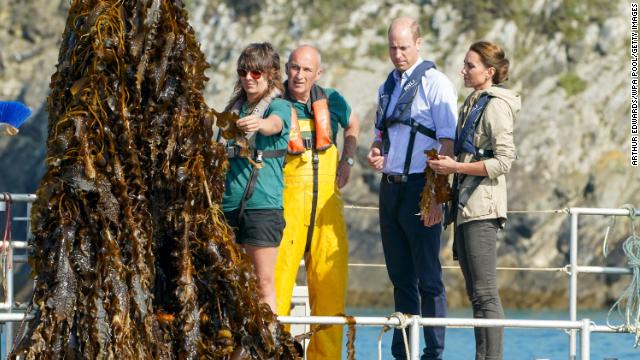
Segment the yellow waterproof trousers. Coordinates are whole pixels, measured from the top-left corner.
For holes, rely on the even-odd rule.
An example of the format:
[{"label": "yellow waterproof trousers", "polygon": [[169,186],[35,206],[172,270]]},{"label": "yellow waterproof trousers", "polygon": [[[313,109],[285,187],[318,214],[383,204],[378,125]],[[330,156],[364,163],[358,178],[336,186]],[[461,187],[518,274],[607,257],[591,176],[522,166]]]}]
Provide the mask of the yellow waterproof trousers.
[{"label": "yellow waterproof trousers", "polygon": [[[319,153],[317,206],[313,222],[311,217],[314,187],[312,152],[308,150],[300,155],[287,155],[284,171],[284,215],[286,222],[282,241],[279,248],[275,272],[275,280],[278,315],[288,315],[294,286],[300,261],[304,255],[312,315],[330,316],[344,313],[348,266],[348,245],[343,213],[343,204],[340,192],[335,182],[338,156],[336,147],[332,146],[325,151]],[[307,360],[336,360],[341,358],[343,326],[336,325],[318,332],[311,337],[307,353]],[[311,234],[309,229],[312,222],[314,223]]]}]

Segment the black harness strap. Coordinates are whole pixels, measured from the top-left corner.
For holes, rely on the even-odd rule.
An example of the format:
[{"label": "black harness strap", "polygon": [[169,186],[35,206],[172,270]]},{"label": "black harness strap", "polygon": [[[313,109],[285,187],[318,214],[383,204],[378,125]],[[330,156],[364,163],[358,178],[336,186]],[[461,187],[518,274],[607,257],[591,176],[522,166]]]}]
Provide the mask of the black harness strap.
[{"label": "black harness strap", "polygon": [[317,208],[319,188],[319,157],[317,152],[312,148],[313,181],[313,192],[311,208],[309,225],[306,242],[305,249],[305,253],[309,252],[313,236],[315,225],[315,221]]},{"label": "black harness strap", "polygon": [[[384,123],[385,125],[385,129],[382,134],[383,138],[383,154],[387,154],[389,150],[390,146],[390,141],[388,135],[388,128],[393,124],[392,119],[386,118]],[[411,106],[416,95],[419,87],[415,86],[409,102],[404,103],[402,108],[399,112],[399,114],[404,114],[408,110],[410,111]],[[389,103],[388,103],[384,110],[385,115],[388,110]],[[410,121],[414,122],[412,118]]]},{"label": "black harness strap", "polygon": [[411,162],[413,149],[414,146],[417,129],[414,122],[411,127],[410,135],[408,144],[406,152],[404,165],[403,172],[402,177],[403,175],[403,182],[406,182],[406,178],[409,173],[410,169]]},{"label": "black harness strap", "polygon": [[[246,205],[253,194],[259,173],[259,168],[252,166],[251,173],[241,199],[238,214],[238,224],[245,210]],[[255,162],[262,163],[263,159],[283,157],[287,154],[287,149],[279,149],[277,150],[255,150],[253,158]],[[227,146],[227,154],[229,159],[239,158],[239,148],[236,146]]]},{"label": "black harness strap", "polygon": [[[408,124],[404,121],[399,123],[410,126],[411,130],[406,152],[404,165],[401,179],[400,188],[394,206],[394,211],[396,214],[404,195],[405,184],[408,180],[416,134],[420,133],[437,141],[436,132],[419,123],[414,119],[409,116]],[[388,128],[394,123],[398,122],[399,117],[406,115],[408,111],[410,116],[411,107],[420,87],[416,85],[413,88],[409,100],[402,104],[402,109],[394,109],[394,114],[398,114],[396,118],[386,118],[386,114],[389,104],[385,107],[383,115],[385,119],[384,123],[385,127],[382,134],[383,146],[383,154],[388,153],[390,146],[390,140],[388,134]],[[423,76],[420,73],[420,78]]]},{"label": "black harness strap", "polygon": [[[312,150],[313,180],[313,188],[311,208],[309,223],[305,248],[305,253],[309,252],[314,232],[319,192],[319,156],[315,147],[315,132],[312,132],[311,137],[307,138],[303,138],[303,144],[306,150]],[[312,104],[317,100],[326,99],[328,100],[325,91],[319,86],[315,85],[311,88],[309,101],[306,104],[306,111],[312,115],[313,121],[315,121]],[[285,98],[294,103],[296,100],[292,98],[288,91],[285,92]],[[288,89],[287,82],[285,80],[285,89]]]},{"label": "black harness strap", "polygon": [[404,196],[405,185],[408,179],[408,175],[410,170],[412,155],[417,129],[416,122],[412,119],[410,136],[407,148],[407,152],[405,158],[403,173],[401,179],[400,188],[398,191],[398,195],[395,201],[394,208],[394,213],[398,213],[399,207],[402,200]]},{"label": "black harness strap", "polygon": [[241,218],[245,210],[246,205],[248,201],[253,194],[257,180],[259,169],[256,167],[252,167],[252,168],[249,180],[246,186],[241,199],[237,217],[238,224],[240,224]]},{"label": "black harness strap", "polygon": [[[405,119],[404,123],[398,119],[408,114],[406,113],[411,111],[411,107],[419,90],[420,86],[417,85],[412,88],[412,92],[408,100],[402,104],[402,108],[398,109],[394,109],[394,114],[398,117],[393,117],[385,118],[384,122],[383,141],[383,153],[388,153],[390,142],[388,135],[388,128],[393,124],[398,122],[402,124],[407,125],[411,128],[410,136],[407,148],[402,176],[402,183],[406,182],[410,169],[413,149],[415,141],[416,135],[418,133],[431,138],[437,141],[436,132],[419,123],[409,115],[408,123]],[[389,103],[388,103],[384,110],[384,114],[386,114]],[[423,77],[421,73],[420,78]]]}]

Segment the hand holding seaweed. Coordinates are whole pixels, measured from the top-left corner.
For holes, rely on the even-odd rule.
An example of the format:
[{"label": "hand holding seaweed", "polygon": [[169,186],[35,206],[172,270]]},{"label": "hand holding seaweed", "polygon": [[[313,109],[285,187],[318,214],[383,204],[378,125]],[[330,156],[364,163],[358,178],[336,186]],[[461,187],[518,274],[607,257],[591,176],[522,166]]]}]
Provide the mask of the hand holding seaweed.
[{"label": "hand holding seaweed", "polygon": [[211,111],[217,121],[215,123],[221,131],[221,136],[225,139],[234,141],[234,145],[239,149],[239,156],[247,159],[254,168],[262,168],[263,164],[254,161],[250,146],[250,142],[246,133],[238,128],[237,123],[240,118],[238,114],[231,111],[227,111],[220,113],[211,108]]},{"label": "hand holding seaweed", "polygon": [[[452,190],[448,180],[448,176],[444,175],[439,175],[430,167],[426,165],[425,178],[425,186],[421,194],[420,209],[421,214],[429,214],[430,208],[433,202],[440,204],[446,203],[448,201],[452,199]],[[427,158],[431,160],[438,160],[438,152],[434,149],[426,151]]]},{"label": "hand holding seaweed", "polygon": [[214,115],[215,121],[215,125],[220,129],[222,137],[227,140],[236,138],[243,135],[236,125],[236,123],[240,118],[238,114],[234,112],[230,111],[225,111],[221,113],[216,111],[215,109],[211,108],[210,111]]}]

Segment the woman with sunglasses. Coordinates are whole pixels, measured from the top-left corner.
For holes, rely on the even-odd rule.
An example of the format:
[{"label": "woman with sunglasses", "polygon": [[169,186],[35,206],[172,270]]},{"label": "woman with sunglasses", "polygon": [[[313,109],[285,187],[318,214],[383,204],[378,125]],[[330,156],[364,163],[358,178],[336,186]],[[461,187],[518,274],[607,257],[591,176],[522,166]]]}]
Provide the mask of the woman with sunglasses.
[{"label": "woman with sunglasses", "polygon": [[[496,250],[499,230],[504,227],[507,217],[507,192],[505,175],[509,172],[515,157],[515,147],[513,139],[513,128],[516,116],[521,106],[520,95],[499,85],[508,79],[509,62],[500,46],[482,40],[471,45],[465,57],[462,72],[465,87],[472,88],[473,92],[466,99],[460,111],[454,150],[457,159],[439,155],[439,160],[430,160],[428,165],[439,174],[447,175],[455,172],[454,187],[458,202],[451,207],[458,210],[451,218],[455,222],[454,255],[458,260],[464,277],[468,297],[472,305],[474,318],[500,319],[505,317],[496,284]],[[475,360],[501,360],[503,356],[503,329],[498,327],[476,327],[474,331],[476,343]]]},{"label": "woman with sunglasses", "polygon": [[252,43],[243,50],[237,61],[237,69],[238,79],[226,110],[235,112],[241,117],[235,125],[247,135],[253,164],[246,156],[240,156],[239,148],[232,139],[227,142],[227,152],[229,160],[229,169],[225,183],[225,191],[222,204],[226,219],[233,228],[236,236],[236,242],[240,244],[253,263],[259,283],[261,301],[269,305],[274,313],[276,308],[276,299],[274,283],[274,271],[278,248],[285,225],[283,214],[283,164],[289,138],[289,129],[291,118],[291,105],[279,97],[283,92],[279,56],[270,43]]}]

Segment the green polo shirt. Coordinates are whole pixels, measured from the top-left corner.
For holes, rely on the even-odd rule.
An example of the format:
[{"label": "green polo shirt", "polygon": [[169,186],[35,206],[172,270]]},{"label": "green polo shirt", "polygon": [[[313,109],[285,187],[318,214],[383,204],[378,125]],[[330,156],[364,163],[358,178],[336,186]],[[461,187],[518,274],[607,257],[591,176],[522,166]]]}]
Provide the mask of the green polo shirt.
[{"label": "green polo shirt", "polygon": [[[340,127],[344,128],[348,126],[351,112],[351,108],[342,95],[337,90],[330,88],[323,88],[328,99],[328,103],[331,121],[332,139],[333,143],[336,144],[336,137]],[[313,119],[313,115],[306,104],[298,102],[292,102],[293,106],[296,111],[297,116],[300,122],[305,121],[310,121]],[[302,134],[303,137],[307,137],[310,135],[304,132]]]},{"label": "green polo shirt", "polygon": [[[262,167],[259,172],[253,194],[247,203],[245,209],[283,209],[283,190],[284,186],[283,175],[283,167],[284,157],[277,158],[264,158]],[[235,158],[229,160],[230,167],[226,177],[224,196],[222,202],[223,211],[228,212],[238,209],[243,195],[251,174],[252,166],[246,158]],[[257,150],[272,150],[287,149],[289,138],[289,132],[291,120],[291,107],[290,102],[277,98],[272,101],[263,117],[267,117],[274,114],[281,118],[283,122],[282,131],[278,134],[270,136],[264,136],[258,133],[255,140]],[[240,118],[249,114],[244,106],[240,113]],[[234,142],[230,140],[229,145]]]}]

